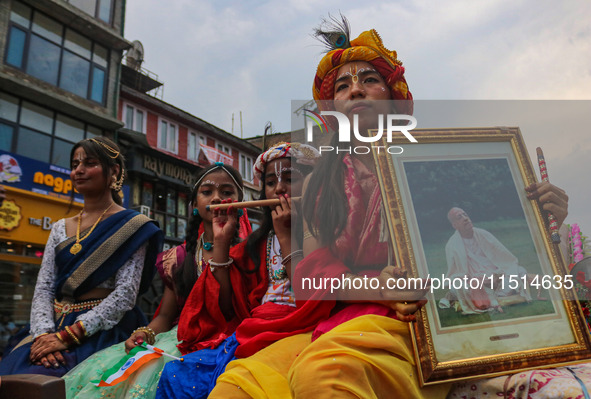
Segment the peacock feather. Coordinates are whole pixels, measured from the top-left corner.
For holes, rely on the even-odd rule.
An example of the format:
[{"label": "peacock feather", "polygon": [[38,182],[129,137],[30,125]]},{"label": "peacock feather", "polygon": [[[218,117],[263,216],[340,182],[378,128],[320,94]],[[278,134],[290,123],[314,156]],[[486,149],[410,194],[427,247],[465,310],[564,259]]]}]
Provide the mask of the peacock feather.
[{"label": "peacock feather", "polygon": [[340,13],[340,21],[338,18],[334,17],[329,14],[329,19],[323,19],[319,27],[314,30],[314,36],[322,42],[327,48],[327,52],[338,49],[350,48],[350,28],[348,20]]}]

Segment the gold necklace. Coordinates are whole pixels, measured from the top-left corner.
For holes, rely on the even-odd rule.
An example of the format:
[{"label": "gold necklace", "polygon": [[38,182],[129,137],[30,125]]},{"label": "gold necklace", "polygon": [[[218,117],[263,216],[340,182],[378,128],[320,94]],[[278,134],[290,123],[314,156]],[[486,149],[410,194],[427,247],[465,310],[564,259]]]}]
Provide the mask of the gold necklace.
[{"label": "gold necklace", "polygon": [[85,239],[90,235],[106,213],[114,204],[113,201],[103,212],[97,220],[93,225],[88,233],[84,237],[80,238],[80,233],[81,221],[83,210],[79,213],[78,218],[77,230],[76,235],[76,241],[70,249],[70,252],[75,255],[82,249],[80,242]]}]

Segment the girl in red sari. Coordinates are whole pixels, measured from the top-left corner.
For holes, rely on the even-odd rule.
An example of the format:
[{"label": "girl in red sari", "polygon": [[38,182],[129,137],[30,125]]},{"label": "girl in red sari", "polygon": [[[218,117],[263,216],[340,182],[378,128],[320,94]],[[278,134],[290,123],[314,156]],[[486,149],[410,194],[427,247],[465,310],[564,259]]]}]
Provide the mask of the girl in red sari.
[{"label": "girl in red sari", "polygon": [[[186,355],[183,362],[172,361],[163,369],[156,398],[205,398],[214,386],[217,376],[224,371],[226,364],[232,360],[238,343],[232,327],[240,334],[241,329],[268,320],[283,318],[295,310],[295,297],[291,288],[290,271],[292,261],[301,256],[302,224],[292,223],[296,209],[290,197],[301,195],[304,178],[311,170],[312,166],[319,154],[313,147],[294,143],[280,143],[261,154],[255,163],[254,171],[263,184],[261,199],[277,198],[281,203],[273,208],[267,207],[263,209],[264,215],[261,227],[252,234],[247,241],[234,247],[230,254],[234,261],[229,271],[234,292],[233,298],[234,318],[225,322],[228,327],[216,335],[210,334],[211,326],[215,325],[207,308],[207,300],[200,301],[201,296],[207,294],[207,290],[193,290],[181,318],[178,335],[182,342],[179,346],[182,353],[193,352]],[[219,316],[216,322],[225,323]],[[194,302],[199,306],[188,306]]]}]

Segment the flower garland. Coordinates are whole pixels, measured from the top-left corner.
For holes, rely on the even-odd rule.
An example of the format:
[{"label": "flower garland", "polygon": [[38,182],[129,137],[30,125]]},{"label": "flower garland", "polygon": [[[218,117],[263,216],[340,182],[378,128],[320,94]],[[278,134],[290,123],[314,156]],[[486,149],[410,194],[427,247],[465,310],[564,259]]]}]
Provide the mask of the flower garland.
[{"label": "flower garland", "polygon": [[584,245],[586,238],[581,232],[578,224],[574,224],[571,226],[569,226],[568,240],[570,248],[571,263],[576,263],[582,260],[585,256]]},{"label": "flower garland", "polygon": [[[585,258],[585,246],[587,238],[582,233],[577,223],[572,225],[568,225],[568,244],[569,268],[570,272],[578,261],[579,262]],[[584,271],[579,271],[575,277],[575,291],[580,304],[589,329],[591,332],[591,280],[586,280]]]}]

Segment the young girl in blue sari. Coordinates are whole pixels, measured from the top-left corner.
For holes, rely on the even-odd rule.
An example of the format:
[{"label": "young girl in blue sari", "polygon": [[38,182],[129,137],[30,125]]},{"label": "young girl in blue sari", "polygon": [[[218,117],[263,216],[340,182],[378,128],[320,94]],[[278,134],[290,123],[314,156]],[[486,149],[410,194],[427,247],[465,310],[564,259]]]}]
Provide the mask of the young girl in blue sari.
[{"label": "young girl in blue sari", "polygon": [[[214,212],[206,210],[206,206],[227,201],[243,200],[243,181],[238,171],[232,167],[221,163],[215,163],[201,170],[198,174],[190,197],[192,210],[186,232],[186,242],[161,253],[157,257],[156,267],[165,287],[158,314],[154,318],[147,326],[138,328],[127,340],[97,353],[92,356],[65,375],[67,398],[101,398],[105,397],[122,398],[154,398],[160,373],[170,358],[164,356],[150,362],[134,373],[125,381],[110,387],[96,387],[91,381],[100,380],[104,373],[137,345],[146,342],[174,356],[180,356],[177,346],[177,324],[188,297],[196,282],[208,266],[206,259],[213,257],[218,247],[222,250],[221,256],[226,260],[229,255],[229,245],[240,241],[236,224],[237,211],[230,212],[230,222],[227,215],[217,215],[216,222],[227,223],[225,241],[219,245],[213,245],[214,237]],[[207,296],[210,308],[216,308],[216,297],[208,290]],[[249,224],[245,220],[243,225]]]},{"label": "young girl in blue sari", "polygon": [[0,363],[0,375],[28,373],[61,376],[93,353],[126,339],[135,328],[146,324],[146,318],[136,305],[136,299],[149,285],[153,277],[155,260],[162,247],[162,232],[152,220],[134,211],[124,209],[119,195],[125,175],[123,157],[117,145],[107,138],[101,136],[79,141],[71,151],[71,177],[74,187],[84,198],[84,208],[77,216],[57,221],[53,226],[46,246],[34,293],[31,312],[30,331],[21,333],[23,338]]}]

